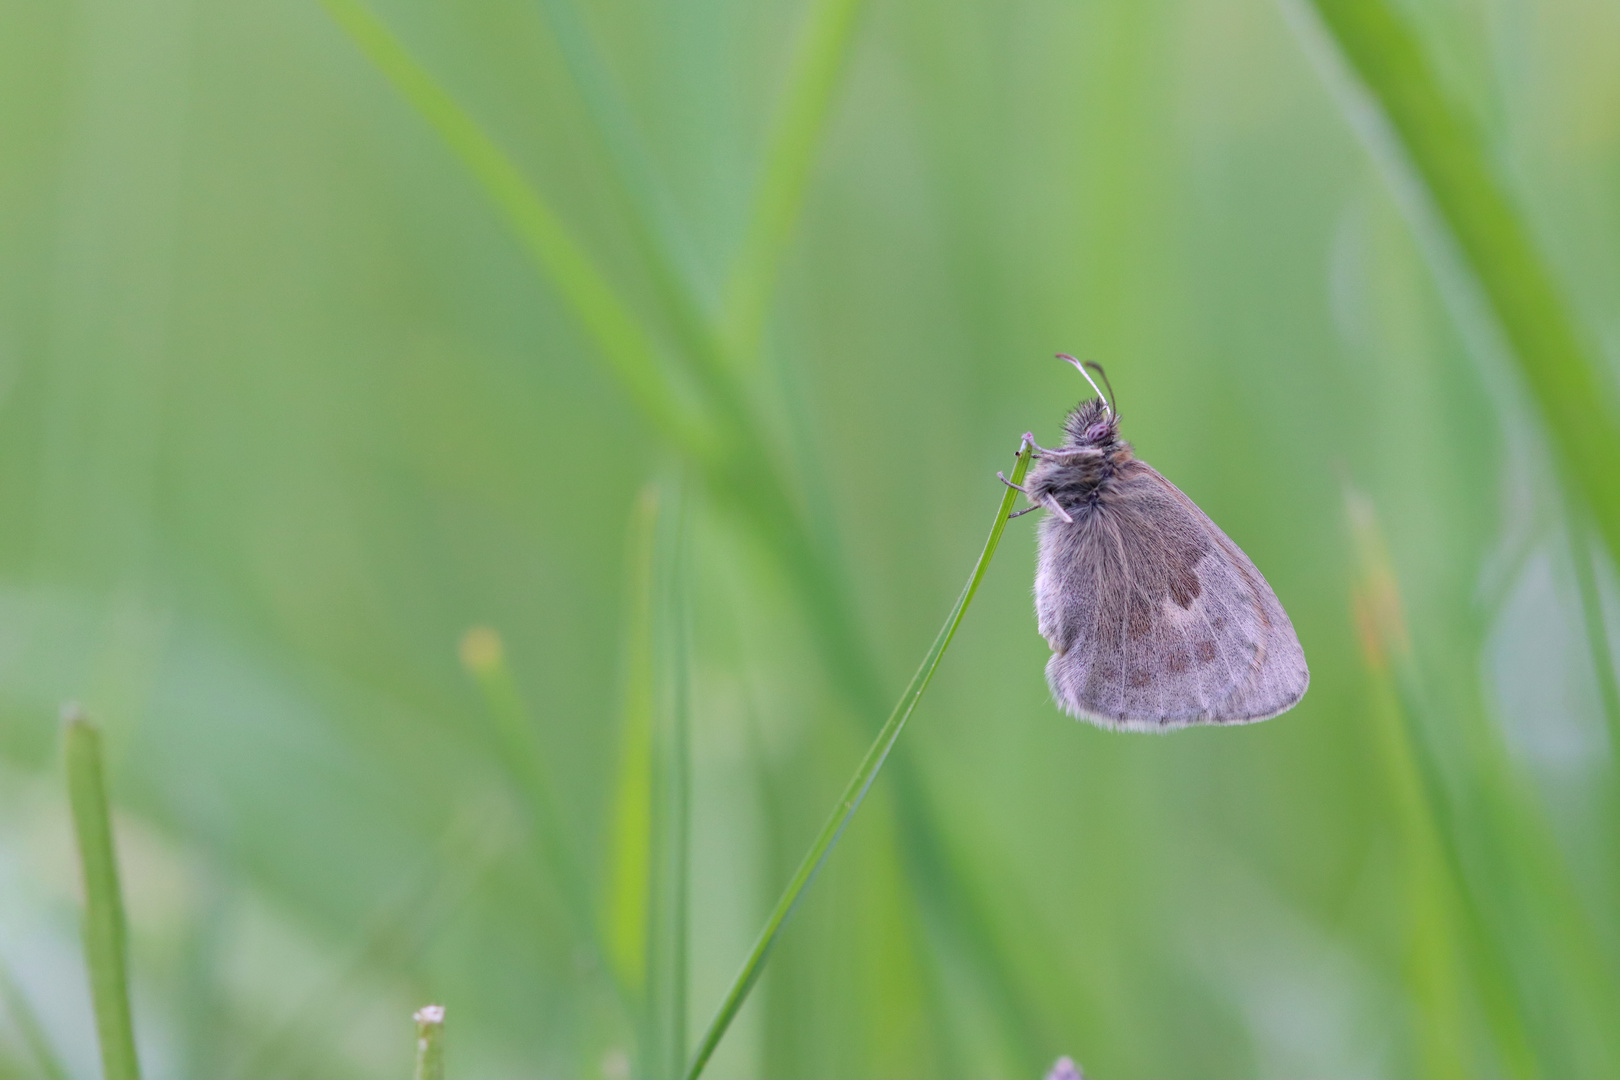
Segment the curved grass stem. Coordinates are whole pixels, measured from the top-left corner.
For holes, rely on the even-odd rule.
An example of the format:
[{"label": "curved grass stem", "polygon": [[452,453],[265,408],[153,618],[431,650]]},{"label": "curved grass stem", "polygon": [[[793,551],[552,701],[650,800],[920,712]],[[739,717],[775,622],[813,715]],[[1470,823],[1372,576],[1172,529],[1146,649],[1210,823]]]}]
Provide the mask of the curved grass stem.
[{"label": "curved grass stem", "polygon": [[[849,782],[833,812],[811,846],[771,912],[755,944],[714,1017],[686,1073],[687,1080],[697,1080],[762,973],[765,964],[787,922],[860,807],[906,723],[931,680],[988,567],[1004,531],[1017,493],[1010,487],[1005,490],[986,544],[963,590],[915,675]],[[1014,485],[1023,480],[1033,449],[1027,441],[1021,447],[1012,478]]]}]

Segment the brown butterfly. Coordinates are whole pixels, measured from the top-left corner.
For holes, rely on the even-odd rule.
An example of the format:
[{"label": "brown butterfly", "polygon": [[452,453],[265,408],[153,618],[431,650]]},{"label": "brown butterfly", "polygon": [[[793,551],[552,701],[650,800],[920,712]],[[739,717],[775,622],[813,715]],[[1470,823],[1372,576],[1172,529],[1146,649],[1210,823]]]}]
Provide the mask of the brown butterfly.
[{"label": "brown butterfly", "polygon": [[1130,444],[1120,439],[1115,411],[1085,369],[1090,365],[1107,381],[1102,367],[1059,354],[1078,369],[1099,396],[1083,401],[1066,417],[1063,446],[1035,451],[1038,459],[1021,489],[1035,506],[1049,511],[1040,527],[1035,599],[1039,630],[1054,652],[1045,670],[1053,695],[1066,712],[1109,729],[1161,732],[1196,724],[1235,724],[1264,720],[1289,709],[1303,697],[1309,682],[1307,663],[1289,617],[1252,561],[1188,497],[1146,463],[1135,459]]}]

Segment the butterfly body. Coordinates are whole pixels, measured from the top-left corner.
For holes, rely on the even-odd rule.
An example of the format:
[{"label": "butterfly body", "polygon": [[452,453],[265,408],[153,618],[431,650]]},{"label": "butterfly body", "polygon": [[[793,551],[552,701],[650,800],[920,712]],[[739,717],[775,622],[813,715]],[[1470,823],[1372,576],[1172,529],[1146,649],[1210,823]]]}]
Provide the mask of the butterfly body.
[{"label": "butterfly body", "polygon": [[1049,509],[1040,527],[1035,597],[1039,628],[1053,652],[1046,674],[1055,699],[1065,711],[1109,729],[1165,731],[1196,724],[1234,724],[1263,720],[1291,708],[1303,695],[1310,679],[1304,655],[1286,612],[1253,562],[1188,498],[1119,439],[1117,418],[1100,398],[1083,402],[1066,418],[1064,445],[1043,452],[1024,483],[1029,499]]}]

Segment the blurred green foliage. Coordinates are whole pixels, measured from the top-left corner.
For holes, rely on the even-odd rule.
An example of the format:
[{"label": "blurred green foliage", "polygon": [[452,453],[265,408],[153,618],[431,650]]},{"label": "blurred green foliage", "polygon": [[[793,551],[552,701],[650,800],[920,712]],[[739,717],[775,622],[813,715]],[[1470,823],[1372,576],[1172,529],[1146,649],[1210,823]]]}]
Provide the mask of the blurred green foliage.
[{"label": "blurred green foliage", "polygon": [[[1264,0],[581,3],[31,3],[0,0],[0,991],[0,1075],[40,1075],[43,1044],[77,1077],[97,1074],[56,708],[79,698],[103,726],[129,917],[136,1030],[148,1076],[407,1076],[416,1006],[447,1004],[450,1076],[666,1076],[704,1028],[770,908],[961,588],[1022,431],[1046,438],[1084,389],[1057,349],[1107,363],[1130,439],[1251,553],[1290,610],[1312,665],[1312,691],[1292,714],[1254,727],[1153,738],[1110,735],[1066,719],[1048,701],[1029,597],[1033,518],[1015,521],[929,694],[706,1076],[1030,1076],[1065,1052],[1096,1077],[1611,1075],[1620,1067],[1620,820],[1614,668],[1620,601],[1613,561],[1590,523],[1614,520],[1541,383],[1520,354],[1387,146],[1361,138],[1330,37],[1305,6]],[[1495,169],[1604,390],[1620,343],[1620,81],[1612,4],[1407,0],[1396,5]]]}]

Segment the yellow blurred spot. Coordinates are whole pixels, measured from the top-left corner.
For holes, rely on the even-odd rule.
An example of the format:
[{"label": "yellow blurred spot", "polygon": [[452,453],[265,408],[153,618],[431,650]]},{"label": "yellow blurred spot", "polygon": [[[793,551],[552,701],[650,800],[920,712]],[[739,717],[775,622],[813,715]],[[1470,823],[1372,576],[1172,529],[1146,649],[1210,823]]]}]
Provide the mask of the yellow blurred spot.
[{"label": "yellow blurred spot", "polygon": [[504,645],[498,632],[488,626],[475,626],[466,631],[459,645],[460,660],[469,671],[477,675],[489,674],[501,666],[504,658]]},{"label": "yellow blurred spot", "polygon": [[1382,670],[1391,657],[1404,658],[1410,654],[1410,644],[1398,581],[1371,499],[1347,484],[1345,491],[1346,508],[1358,564],[1356,581],[1352,589],[1352,613],[1363,649],[1372,667]]}]

